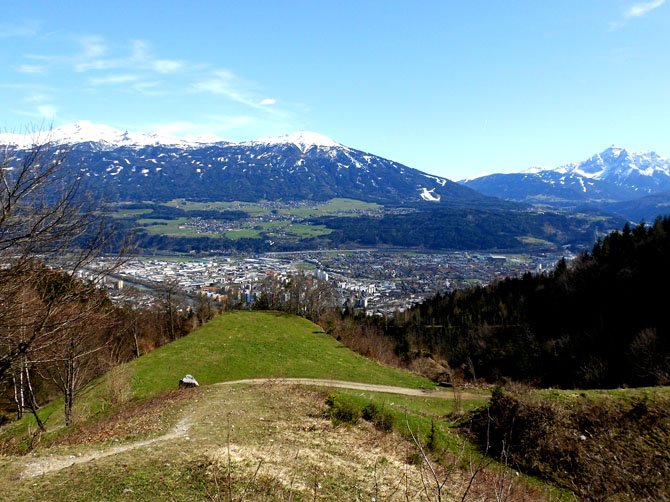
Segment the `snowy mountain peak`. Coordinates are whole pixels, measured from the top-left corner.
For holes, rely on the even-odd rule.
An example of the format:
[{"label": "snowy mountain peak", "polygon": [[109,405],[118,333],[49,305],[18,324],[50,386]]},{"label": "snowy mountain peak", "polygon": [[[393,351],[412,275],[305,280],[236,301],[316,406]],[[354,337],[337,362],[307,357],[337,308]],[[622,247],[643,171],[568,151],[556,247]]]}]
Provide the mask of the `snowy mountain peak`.
[{"label": "snowy mountain peak", "polygon": [[0,134],[0,144],[11,144],[21,147],[26,147],[35,143],[49,141],[60,144],[96,143],[111,147],[127,146],[131,147],[154,146],[160,145],[167,146],[175,146],[185,148],[199,147],[208,144],[225,142],[226,141],[213,135],[178,137],[169,134],[122,131],[106,125],[95,124],[87,120],[83,120],[78,122],[62,126],[47,132],[32,134]]},{"label": "snowy mountain peak", "polygon": [[313,147],[342,147],[344,146],[323,135],[313,132],[305,131],[301,131],[278,137],[271,137],[263,138],[250,142],[250,144],[277,145],[292,144],[298,147],[303,152],[304,152]]},{"label": "snowy mountain peak", "polygon": [[[234,144],[213,134],[195,135],[189,135],[182,137],[156,132],[147,133],[141,132],[122,131],[106,125],[95,124],[87,120],[83,120],[75,123],[59,127],[47,132],[42,132],[35,134],[16,134],[8,133],[0,134],[0,144],[9,144],[24,148],[36,143],[50,141],[59,144],[97,143],[104,151],[111,148],[122,147],[165,146],[185,148],[194,148],[221,143]],[[303,153],[313,147],[326,148],[338,147],[349,150],[342,145],[321,134],[307,131],[301,131],[282,136],[261,138],[257,140],[240,143],[242,145],[296,145]]]},{"label": "snowy mountain peak", "polygon": [[590,201],[616,201],[631,200],[644,195],[670,192],[670,161],[651,151],[634,152],[616,145],[612,145],[606,149],[581,162],[567,164],[554,168],[547,168],[535,166],[520,173],[491,175],[463,182],[466,186],[479,190],[488,195],[503,196],[510,199],[534,202],[540,201],[564,204],[584,203]]},{"label": "snowy mountain peak", "polygon": [[546,166],[535,165],[523,171],[523,173],[532,174],[536,174],[545,171],[554,169]]}]

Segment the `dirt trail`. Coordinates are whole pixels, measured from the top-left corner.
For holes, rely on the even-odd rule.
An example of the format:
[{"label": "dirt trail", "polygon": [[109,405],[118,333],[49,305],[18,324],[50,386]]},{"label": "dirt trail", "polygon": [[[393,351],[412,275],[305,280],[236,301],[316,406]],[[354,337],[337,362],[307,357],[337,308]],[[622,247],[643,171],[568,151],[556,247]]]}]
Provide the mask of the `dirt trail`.
[{"label": "dirt trail", "polygon": [[[348,381],[325,379],[297,378],[255,378],[221,382],[214,385],[219,386],[241,384],[265,384],[296,385],[306,385],[339,388],[375,392],[390,393],[403,395],[435,398],[444,399],[454,399],[454,394],[452,391],[432,389],[413,389],[402,387],[361,383]],[[485,400],[489,398],[486,395],[461,392],[460,397],[465,400]]]},{"label": "dirt trail", "polygon": [[21,475],[21,479],[25,479],[37,477],[54,471],[58,471],[74,465],[84,463],[103,458],[146,446],[150,445],[157,442],[171,440],[185,435],[191,426],[183,419],[169,432],[161,436],[147,440],[139,441],[111,447],[107,449],[89,452],[80,456],[71,455],[69,456],[62,456],[44,457],[33,461],[27,462],[24,470]]},{"label": "dirt trail", "polygon": [[[32,478],[80,464],[111,456],[159,442],[166,441],[185,436],[191,425],[185,417],[169,432],[161,436],[154,438],[111,447],[104,450],[91,451],[80,456],[71,455],[67,456],[54,456],[44,457],[28,461],[21,475],[22,480]],[[413,389],[392,386],[368,384],[355,382],[325,379],[295,378],[255,378],[221,382],[213,385],[218,386],[227,386],[239,384],[304,385],[349,389],[374,392],[390,393],[411,396],[416,396],[443,399],[453,399],[454,392],[431,389]],[[468,400],[486,400],[486,396],[480,394],[462,393],[460,398]]]}]

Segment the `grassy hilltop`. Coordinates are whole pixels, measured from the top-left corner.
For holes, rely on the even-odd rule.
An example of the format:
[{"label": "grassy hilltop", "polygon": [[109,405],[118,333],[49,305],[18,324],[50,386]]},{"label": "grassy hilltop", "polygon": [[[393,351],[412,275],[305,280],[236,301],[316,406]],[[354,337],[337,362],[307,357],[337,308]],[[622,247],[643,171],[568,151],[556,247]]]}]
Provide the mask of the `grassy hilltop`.
[{"label": "grassy hilltop", "polygon": [[128,365],[132,378],[134,392],[141,397],[149,396],[157,391],[174,388],[176,382],[187,373],[192,374],[202,386],[218,382],[259,377],[299,377],[332,379],[415,388],[434,387],[432,382],[409,373],[385,367],[356,354],[328,335],[319,327],[306,319],[277,312],[256,311],[252,312],[240,311],[221,315],[188,336],[160,348]]},{"label": "grassy hilltop", "polygon": [[[312,499],[317,485],[317,500],[349,499],[391,489],[405,473],[410,445],[402,432],[405,408],[409,409],[409,423],[425,437],[432,421],[454,410],[449,394],[443,392],[440,399],[356,390],[337,390],[333,395],[360,408],[372,401],[395,417],[395,430],[383,433],[370,421],[336,427],[325,409],[328,389],[280,384],[278,379],[262,385],[214,385],[221,382],[255,377],[332,379],[417,389],[434,386],[431,382],[409,373],[385,367],[354,353],[307,320],[275,312],[235,312],[219,316],[195,332],[118,368],[90,384],[74,405],[79,418],[71,427],[63,427],[62,402],[54,402],[40,410],[49,430],[36,440],[28,434],[34,430],[31,417],[0,430],[0,444],[7,454],[0,457],[0,500],[229,500],[228,494],[221,494],[230,451],[232,499],[237,500]],[[199,389],[176,390],[178,380],[190,372],[202,385]],[[455,437],[449,437],[449,423],[438,422],[437,430],[444,447],[459,444]],[[421,489],[419,473],[414,465],[406,485],[416,493]],[[479,405],[485,394],[474,400],[465,400],[459,405],[466,409]],[[454,475],[454,485],[462,489],[464,474]]]},{"label": "grassy hilltop", "polygon": [[[496,416],[491,438],[504,432],[505,409],[483,407],[490,394],[483,392],[427,392],[417,396],[399,394],[433,386],[431,382],[401,370],[385,367],[355,354],[308,320],[276,312],[235,312],[222,315],[191,334],[116,369],[90,384],[76,403],[78,418],[73,426],[63,427],[62,402],[53,402],[41,410],[49,431],[34,438],[31,418],[5,427],[0,433],[0,500],[45,501],[136,500],[140,501],[253,500],[437,500],[425,489],[426,465],[410,437],[407,425],[418,435],[441,479],[447,479],[441,499],[460,498],[468,490],[470,469],[478,464],[481,454],[466,437],[468,417]],[[515,447],[508,452],[515,463],[511,471],[498,462],[497,444],[491,444],[491,456],[469,490],[467,500],[491,500],[500,484],[512,480],[510,501],[574,500],[573,492],[589,500],[591,478],[601,472],[596,468],[581,474],[579,491],[570,482],[579,478],[562,468],[562,458],[533,459],[538,425],[532,419],[524,430],[515,432],[528,455],[522,458]],[[566,446],[577,444],[589,454],[575,459],[594,462],[589,453],[598,450],[603,458],[609,455],[608,438],[594,442],[599,432],[589,425],[585,430],[588,439],[578,443],[582,425],[556,423],[537,437],[566,437]],[[653,433],[653,441],[641,440],[630,426],[624,440],[633,448],[665,442],[668,413],[660,412],[666,389],[660,394],[645,392],[650,415],[661,421],[642,430]],[[535,392],[527,397],[529,417],[539,416],[535,408],[551,410],[550,416],[575,417],[572,394]],[[336,380],[398,387],[395,394],[368,389],[329,389],[324,386],[292,385],[280,380],[293,377]],[[638,393],[619,391],[611,393],[610,415],[629,412],[628,399],[637,399]],[[196,389],[176,390],[178,380],[190,372],[202,385]],[[628,485],[617,485],[623,498],[663,487],[663,480],[630,493]],[[582,394],[586,411],[600,405],[600,395]],[[222,383],[251,378],[272,378],[264,384]],[[513,472],[522,469],[542,477],[546,482]],[[497,403],[516,403],[506,397]]]}]

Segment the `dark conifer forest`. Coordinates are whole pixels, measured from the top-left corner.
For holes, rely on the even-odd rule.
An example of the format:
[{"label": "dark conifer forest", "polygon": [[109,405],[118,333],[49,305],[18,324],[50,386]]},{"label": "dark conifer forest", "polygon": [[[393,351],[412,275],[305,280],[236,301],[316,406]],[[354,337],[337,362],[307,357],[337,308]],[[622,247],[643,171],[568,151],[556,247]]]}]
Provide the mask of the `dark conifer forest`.
[{"label": "dark conifer forest", "polygon": [[491,381],[509,378],[546,386],[579,387],[587,388],[667,384],[670,380],[670,318],[666,310],[670,305],[670,218],[657,219],[653,225],[627,226],[597,242],[591,251],[581,254],[571,263],[560,261],[552,272],[538,275],[526,274],[523,278],[507,279],[486,286],[439,295],[390,320],[382,321],[383,329],[395,342],[396,353],[408,360],[428,354],[447,360],[450,367],[470,379],[484,378]]}]

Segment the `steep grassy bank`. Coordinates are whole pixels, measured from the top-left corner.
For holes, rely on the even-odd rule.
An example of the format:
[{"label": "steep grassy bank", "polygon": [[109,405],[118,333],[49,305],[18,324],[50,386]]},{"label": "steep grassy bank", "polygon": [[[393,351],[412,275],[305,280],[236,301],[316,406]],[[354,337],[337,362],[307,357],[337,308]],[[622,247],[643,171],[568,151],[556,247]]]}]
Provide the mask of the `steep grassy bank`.
[{"label": "steep grassy bank", "polygon": [[494,456],[507,456],[511,465],[569,489],[585,500],[614,500],[659,501],[670,500],[670,387],[627,390],[579,392],[573,391],[546,391],[523,394],[504,394],[496,391],[489,406],[474,413],[472,428],[476,439],[482,449],[488,444]]}]

